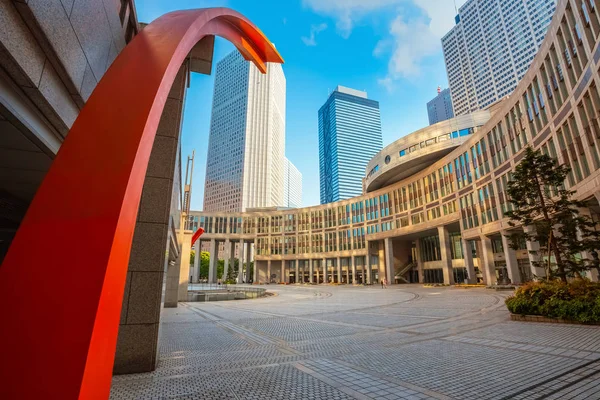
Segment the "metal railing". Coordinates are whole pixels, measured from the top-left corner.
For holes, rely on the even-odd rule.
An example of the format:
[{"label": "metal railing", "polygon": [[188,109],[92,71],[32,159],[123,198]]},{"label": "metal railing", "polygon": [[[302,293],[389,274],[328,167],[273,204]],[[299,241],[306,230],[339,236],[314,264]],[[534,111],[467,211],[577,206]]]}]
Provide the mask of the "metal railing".
[{"label": "metal railing", "polygon": [[241,285],[231,284],[197,283],[188,284],[188,301],[211,301],[230,300],[249,299],[261,297],[265,295],[267,289],[263,288]]},{"label": "metal railing", "polygon": [[227,284],[205,283],[189,283],[188,286],[188,291],[216,291],[220,290],[225,291],[236,291],[259,292],[263,292],[267,289],[247,285]]}]

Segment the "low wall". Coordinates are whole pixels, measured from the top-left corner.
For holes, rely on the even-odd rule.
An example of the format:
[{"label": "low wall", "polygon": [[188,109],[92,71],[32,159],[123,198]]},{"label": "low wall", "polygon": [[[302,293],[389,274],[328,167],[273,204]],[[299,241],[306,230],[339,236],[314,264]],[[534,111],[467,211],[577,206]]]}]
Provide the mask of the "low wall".
[{"label": "low wall", "polygon": [[266,289],[253,287],[233,285],[198,284],[190,284],[188,292],[188,302],[222,301],[250,299],[262,297],[266,294]]}]

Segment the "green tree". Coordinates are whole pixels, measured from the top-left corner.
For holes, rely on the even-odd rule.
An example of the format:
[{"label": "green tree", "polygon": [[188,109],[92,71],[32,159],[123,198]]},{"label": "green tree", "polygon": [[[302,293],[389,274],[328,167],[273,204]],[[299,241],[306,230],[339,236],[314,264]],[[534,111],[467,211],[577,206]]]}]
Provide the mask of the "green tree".
[{"label": "green tree", "polygon": [[208,252],[202,251],[201,254],[200,266],[199,277],[201,279],[208,279],[209,266],[210,260],[210,253]]},{"label": "green tree", "polygon": [[195,250],[191,250],[190,255],[190,265],[193,265],[195,260]]},{"label": "green tree", "polygon": [[[580,276],[580,273],[593,267],[592,260],[582,258],[581,253],[599,248],[600,238],[599,233],[595,231],[593,223],[590,218],[580,213],[579,208],[586,207],[585,203],[573,199],[575,192],[565,189],[564,182],[570,171],[569,166],[561,165],[553,158],[527,146],[523,159],[516,167],[508,186],[507,192],[514,209],[505,213],[510,219],[510,226],[532,226],[532,230],[510,236],[511,247],[517,249],[521,240],[539,242],[541,252],[533,252],[541,257],[536,266],[544,268],[547,272],[547,278],[559,277],[565,283],[568,276]],[[547,261],[542,261],[545,254]],[[554,265],[550,262],[554,257]]]}]

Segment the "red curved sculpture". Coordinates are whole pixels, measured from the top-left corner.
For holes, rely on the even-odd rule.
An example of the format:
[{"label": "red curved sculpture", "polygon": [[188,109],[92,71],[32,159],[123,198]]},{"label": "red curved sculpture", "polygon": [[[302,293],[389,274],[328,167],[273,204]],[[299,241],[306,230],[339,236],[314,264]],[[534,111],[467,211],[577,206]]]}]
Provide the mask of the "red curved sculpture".
[{"label": "red curved sculpture", "polygon": [[224,8],[172,12],[150,24],[122,51],[99,83],[75,122],[29,208],[0,269],[0,398],[81,399],[108,398],[125,281],[137,213],[147,166],[160,117],[172,84],[183,61],[196,43],[207,35],[218,35],[230,40],[244,56],[265,73],[267,62],[283,63],[282,58],[263,34],[241,14]]}]

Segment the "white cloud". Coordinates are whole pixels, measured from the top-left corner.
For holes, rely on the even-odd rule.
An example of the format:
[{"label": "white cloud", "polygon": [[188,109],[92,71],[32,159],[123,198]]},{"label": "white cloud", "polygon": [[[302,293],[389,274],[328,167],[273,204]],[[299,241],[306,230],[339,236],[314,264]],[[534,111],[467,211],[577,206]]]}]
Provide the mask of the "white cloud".
[{"label": "white cloud", "polygon": [[428,56],[433,55],[441,48],[439,38],[434,35],[425,21],[421,20],[423,19],[406,22],[400,14],[394,20],[390,26],[389,32],[393,39],[393,48],[388,65],[388,73],[387,77],[391,79],[397,79],[401,77],[409,77],[419,75],[421,61]]},{"label": "white cloud", "polygon": [[305,45],[310,46],[315,46],[317,45],[316,40],[316,35],[321,32],[327,29],[327,24],[323,23],[322,23],[318,25],[313,25],[311,26],[310,35],[309,37],[301,37],[301,39],[304,43]]},{"label": "white cloud", "polygon": [[402,2],[404,0],[303,0],[303,5],[320,14],[332,17],[336,19],[336,27],[338,31],[343,37],[348,38],[354,25],[354,21],[358,20],[371,12],[379,10],[382,8]]},{"label": "white cloud", "polygon": [[[336,20],[336,27],[340,35],[347,38],[350,34],[355,23],[369,14],[382,11],[386,7],[394,6],[395,16],[388,29],[388,35],[378,42],[372,53],[378,58],[389,54],[388,73],[384,78],[379,79],[379,83],[390,90],[393,88],[393,81],[400,78],[418,75],[424,59],[436,53],[441,50],[440,38],[449,31],[454,24],[455,11],[453,2],[449,0],[303,0],[304,5],[319,14],[331,17]],[[408,8],[398,6],[411,5],[421,10],[422,16],[407,12]],[[460,7],[467,0],[457,0],[457,6]]]},{"label": "white cloud", "polygon": [[389,76],[387,77],[378,79],[377,83],[384,87],[390,92],[391,92],[395,89],[393,81]]}]

